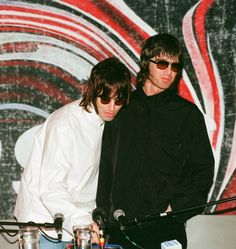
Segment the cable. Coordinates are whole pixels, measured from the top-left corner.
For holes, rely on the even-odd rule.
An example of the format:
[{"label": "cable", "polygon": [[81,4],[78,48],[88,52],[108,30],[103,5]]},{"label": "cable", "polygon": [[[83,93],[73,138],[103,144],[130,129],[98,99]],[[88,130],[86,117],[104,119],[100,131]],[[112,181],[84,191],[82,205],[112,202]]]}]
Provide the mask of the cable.
[{"label": "cable", "polygon": [[42,228],[41,228],[37,226],[39,229],[43,237],[47,239],[49,241],[53,243],[59,243],[62,241],[57,238],[52,237],[45,233]]},{"label": "cable", "polygon": [[135,246],[140,249],[144,249],[144,248],[140,246],[132,240],[131,239],[123,230],[122,232],[124,237],[131,243]]},{"label": "cable", "polygon": [[15,237],[18,233],[18,231],[17,231],[13,233],[11,233],[7,230],[1,225],[0,226],[2,228],[3,232],[5,232],[8,236],[13,237]]},{"label": "cable", "polygon": [[57,238],[55,238],[48,235],[44,232],[40,225],[32,221],[30,221],[26,223],[16,223],[16,224],[13,222],[1,222],[7,225],[17,225],[19,228],[18,230],[11,230],[14,231],[14,233],[10,233],[9,231],[12,231],[8,229],[7,229],[2,225],[0,224],[1,229],[2,227],[3,232],[7,234],[8,236],[13,237],[17,236],[19,232],[19,230],[20,229],[25,226],[32,226],[37,227],[40,231],[42,235],[43,236],[51,242],[55,243],[59,243],[61,241]]}]

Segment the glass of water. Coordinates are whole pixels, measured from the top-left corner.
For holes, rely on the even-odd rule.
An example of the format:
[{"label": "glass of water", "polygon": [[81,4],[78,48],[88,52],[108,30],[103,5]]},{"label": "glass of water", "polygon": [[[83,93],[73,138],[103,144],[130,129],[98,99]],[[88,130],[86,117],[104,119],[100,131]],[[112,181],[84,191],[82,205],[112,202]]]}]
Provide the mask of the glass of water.
[{"label": "glass of water", "polygon": [[18,236],[19,246],[20,249],[39,249],[39,229],[36,227],[32,227],[28,226],[20,229],[19,230]]},{"label": "glass of water", "polygon": [[90,224],[88,225],[79,225],[73,226],[74,240],[75,244],[75,248],[82,249],[92,249],[92,225]]}]

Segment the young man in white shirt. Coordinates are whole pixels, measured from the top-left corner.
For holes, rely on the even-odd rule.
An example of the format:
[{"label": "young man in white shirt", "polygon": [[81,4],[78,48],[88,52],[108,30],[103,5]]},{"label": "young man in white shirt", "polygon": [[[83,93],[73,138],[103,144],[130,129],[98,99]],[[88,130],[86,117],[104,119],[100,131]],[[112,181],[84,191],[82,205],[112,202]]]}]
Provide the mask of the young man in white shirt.
[{"label": "young man in white shirt", "polygon": [[[40,237],[39,249],[64,249],[67,243],[72,240],[73,236],[72,228],[76,225],[87,224],[92,224],[94,231],[98,231],[98,227],[92,220],[91,214],[95,206],[95,199],[96,195],[102,136],[105,122],[113,120],[118,112],[128,104],[131,87],[131,76],[129,71],[126,66],[117,59],[113,58],[108,58],[94,66],[89,79],[87,91],[83,98],[68,104],[51,114],[35,135],[33,149],[23,174],[15,208],[14,214],[19,222],[26,222],[31,221],[38,223],[53,222],[53,218],[56,213],[62,213],[64,216],[62,242],[54,243],[48,240],[42,234]],[[58,238],[55,229],[45,229],[44,232],[54,238]],[[93,242],[98,242],[98,237],[95,236]]]}]

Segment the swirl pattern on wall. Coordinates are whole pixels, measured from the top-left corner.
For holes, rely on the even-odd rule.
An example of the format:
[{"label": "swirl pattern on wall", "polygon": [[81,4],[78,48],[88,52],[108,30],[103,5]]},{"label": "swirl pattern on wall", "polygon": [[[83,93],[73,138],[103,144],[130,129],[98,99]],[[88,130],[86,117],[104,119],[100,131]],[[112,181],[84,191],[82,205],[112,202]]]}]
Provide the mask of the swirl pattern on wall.
[{"label": "swirl pattern on wall", "polygon": [[[149,19],[137,11],[138,5],[132,7],[129,1],[90,0],[82,1],[72,0],[50,1],[0,1],[0,69],[1,73],[0,84],[0,121],[0,152],[1,160],[0,173],[1,192],[0,196],[1,218],[8,218],[12,216],[17,189],[30,145],[28,141],[36,129],[31,129],[42,123],[49,114],[61,106],[81,96],[86,88],[86,83],[92,67],[99,61],[110,56],[116,56],[129,67],[133,77],[133,84],[135,88],[135,78],[139,69],[138,64],[140,50],[146,38],[158,32],[158,28],[148,24]],[[226,89],[222,80],[217,61],[214,56],[215,48],[211,40],[211,34],[206,28],[208,17],[216,7],[215,1],[211,0],[196,1],[180,16],[182,23],[178,31],[182,36],[186,49],[189,64],[185,68],[179,90],[182,96],[195,103],[204,114],[212,146],[216,160],[215,181],[208,200],[215,200],[235,195],[236,191],[233,187],[236,180],[235,167],[236,148],[235,141],[235,109],[232,110],[233,120],[228,123],[226,113],[226,100],[224,89]],[[207,211],[217,211],[236,208],[234,203],[225,203],[209,209]],[[147,8],[147,12],[152,13],[153,9]],[[235,92],[231,94],[235,97]]]}]

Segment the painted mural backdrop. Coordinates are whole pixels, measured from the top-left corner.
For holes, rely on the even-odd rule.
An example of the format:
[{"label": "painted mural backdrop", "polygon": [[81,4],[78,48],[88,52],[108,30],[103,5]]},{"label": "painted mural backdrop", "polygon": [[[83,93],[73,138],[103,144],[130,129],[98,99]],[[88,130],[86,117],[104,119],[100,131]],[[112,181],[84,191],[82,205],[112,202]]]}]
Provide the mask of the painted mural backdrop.
[{"label": "painted mural backdrop", "polygon": [[[125,1],[115,0],[34,0],[8,1],[0,0],[0,219],[12,218],[13,210],[22,172],[30,150],[32,134],[51,112],[63,105],[81,96],[86,88],[86,84],[91,68],[99,61],[111,56],[116,56],[128,66],[133,76],[133,84],[135,88],[135,77],[139,69],[138,64],[140,49],[145,39],[158,32],[169,32],[180,38],[185,43],[186,63],[180,87],[180,94],[196,104],[204,114],[216,162],[215,167],[215,181],[209,196],[209,202],[236,195],[236,145],[235,122],[236,100],[236,11],[232,0],[204,0],[200,1],[188,0],[179,1],[173,0],[129,0]],[[227,214],[235,214],[236,202],[230,202],[209,208],[206,213],[229,209]]]}]

